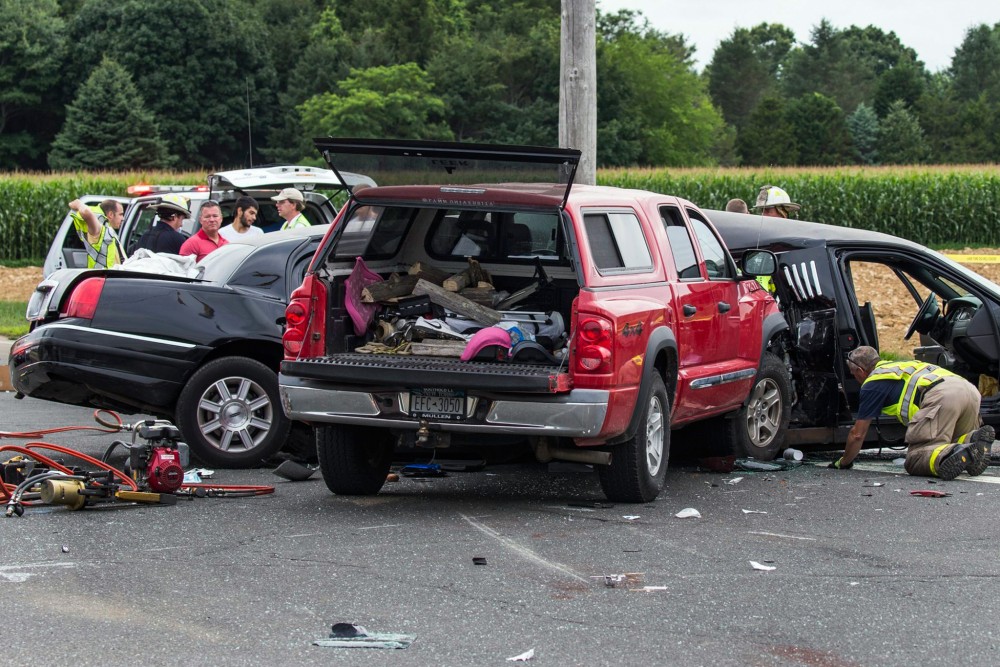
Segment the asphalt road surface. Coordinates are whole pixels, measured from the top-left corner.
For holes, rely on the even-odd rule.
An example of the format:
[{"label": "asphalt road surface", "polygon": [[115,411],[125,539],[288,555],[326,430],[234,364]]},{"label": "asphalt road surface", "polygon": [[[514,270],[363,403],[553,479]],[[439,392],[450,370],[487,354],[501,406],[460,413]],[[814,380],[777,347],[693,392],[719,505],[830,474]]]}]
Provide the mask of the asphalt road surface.
[{"label": "asphalt road surface", "polygon": [[[606,506],[593,473],[548,471],[544,466],[501,466],[434,479],[403,478],[372,498],[335,497],[318,476],[303,482],[282,481],[268,469],[215,472],[217,483],[276,485],[271,497],[196,499],[169,506],[73,510],[43,506],[0,521],[0,595],[5,610],[4,664],[113,665],[502,665],[533,648],[533,665],[805,665],[814,666],[999,664],[1000,630],[996,630],[1000,567],[996,529],[1000,508],[997,468],[979,478],[940,482],[908,477],[889,461],[870,459],[851,471],[828,470],[820,459],[788,471],[721,474],[671,469],[667,489],[654,504]],[[0,393],[0,432],[93,423],[90,410],[62,406]],[[314,647],[338,622],[357,623],[372,633],[400,633],[416,638],[406,650]],[[75,433],[45,438],[99,456],[115,436]],[[953,495],[939,499],[911,496],[910,490],[937,489]],[[701,518],[676,518],[685,507],[699,510]],[[626,575],[614,588],[604,582]]]}]

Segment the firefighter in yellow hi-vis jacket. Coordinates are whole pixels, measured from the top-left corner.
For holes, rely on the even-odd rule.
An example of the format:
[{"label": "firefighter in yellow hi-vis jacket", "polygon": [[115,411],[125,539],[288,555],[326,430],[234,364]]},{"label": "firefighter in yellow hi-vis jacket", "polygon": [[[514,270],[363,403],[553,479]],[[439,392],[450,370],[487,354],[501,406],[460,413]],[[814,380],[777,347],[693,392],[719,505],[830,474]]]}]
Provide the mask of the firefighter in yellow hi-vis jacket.
[{"label": "firefighter in yellow hi-vis jacket", "polygon": [[849,434],[844,455],[830,466],[841,469],[849,469],[862,446],[870,424],[880,413],[897,417],[906,427],[907,454],[905,460],[905,470],[912,475],[933,476],[948,480],[956,478],[963,470],[974,476],[983,473],[989,464],[994,432],[991,426],[983,426],[979,411],[981,397],[977,388],[960,376],[944,368],[918,361],[881,361],[876,350],[868,346],[862,346],[848,353],[847,363],[854,378],[862,383],[857,419]]},{"label": "firefighter in yellow hi-vis jacket", "polygon": [[69,203],[72,214],[74,226],[86,250],[88,258],[87,268],[109,268],[121,263],[125,259],[117,234],[123,220],[124,210],[120,202],[110,199],[101,202],[100,209],[103,215],[99,217],[94,210],[77,199]]}]

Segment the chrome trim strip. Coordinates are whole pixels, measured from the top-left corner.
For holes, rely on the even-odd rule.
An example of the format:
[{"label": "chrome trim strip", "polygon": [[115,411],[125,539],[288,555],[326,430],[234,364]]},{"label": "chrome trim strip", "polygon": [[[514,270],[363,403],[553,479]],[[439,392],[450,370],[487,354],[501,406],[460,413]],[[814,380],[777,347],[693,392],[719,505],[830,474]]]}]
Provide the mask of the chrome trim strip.
[{"label": "chrome trim strip", "polygon": [[56,322],[38,327],[33,333],[39,333],[49,329],[67,329],[118,337],[155,343],[187,349],[198,347],[194,344],[156,338],[145,336],[89,327],[84,327],[76,325],[64,324]]},{"label": "chrome trim strip", "polygon": [[754,369],[744,369],[744,370],[727,373],[693,380],[689,386],[693,389],[703,389],[727,383],[743,380],[756,375],[757,371]]}]

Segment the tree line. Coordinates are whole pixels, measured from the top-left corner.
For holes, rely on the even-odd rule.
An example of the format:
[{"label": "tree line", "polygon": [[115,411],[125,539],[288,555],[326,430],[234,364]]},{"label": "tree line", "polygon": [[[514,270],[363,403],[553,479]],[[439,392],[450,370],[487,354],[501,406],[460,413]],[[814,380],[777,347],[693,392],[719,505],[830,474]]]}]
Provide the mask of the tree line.
[{"label": "tree line", "polygon": [[[318,136],[437,139],[555,146],[558,134],[560,2],[549,0],[0,0],[0,170],[220,168],[272,162],[318,161],[309,139]],[[788,27],[772,23],[737,29],[717,47],[704,73],[695,72],[692,47],[683,36],[653,30],[640,12],[601,13],[597,15],[598,166],[814,165],[1000,162],[1000,24],[970,27],[946,71],[933,73],[894,34],[873,26],[837,29],[824,19],[802,43]]]}]

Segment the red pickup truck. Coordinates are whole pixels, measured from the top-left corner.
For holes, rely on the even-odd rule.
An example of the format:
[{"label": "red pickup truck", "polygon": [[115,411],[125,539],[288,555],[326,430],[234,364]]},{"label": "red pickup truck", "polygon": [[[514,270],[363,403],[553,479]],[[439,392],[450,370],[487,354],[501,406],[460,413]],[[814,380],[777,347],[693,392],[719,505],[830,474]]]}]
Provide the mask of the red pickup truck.
[{"label": "red pickup truck", "polygon": [[672,430],[695,424],[699,437],[741,455],[772,459],[781,446],[790,413],[791,388],[786,362],[787,326],[771,296],[753,277],[774,272],[775,256],[767,251],[749,251],[738,268],[707,217],[689,201],[647,191],[572,185],[580,152],[566,149],[382,140],[316,139],[316,144],[333,169],[369,174],[380,186],[356,189],[325,238],[287,308],[279,391],[288,416],[315,425],[319,461],[327,486],[337,494],[375,494],[381,489],[395,452],[475,450],[487,458],[501,450],[531,449],[538,459],[594,463],[607,498],[624,502],[651,502],[663,488]]}]

